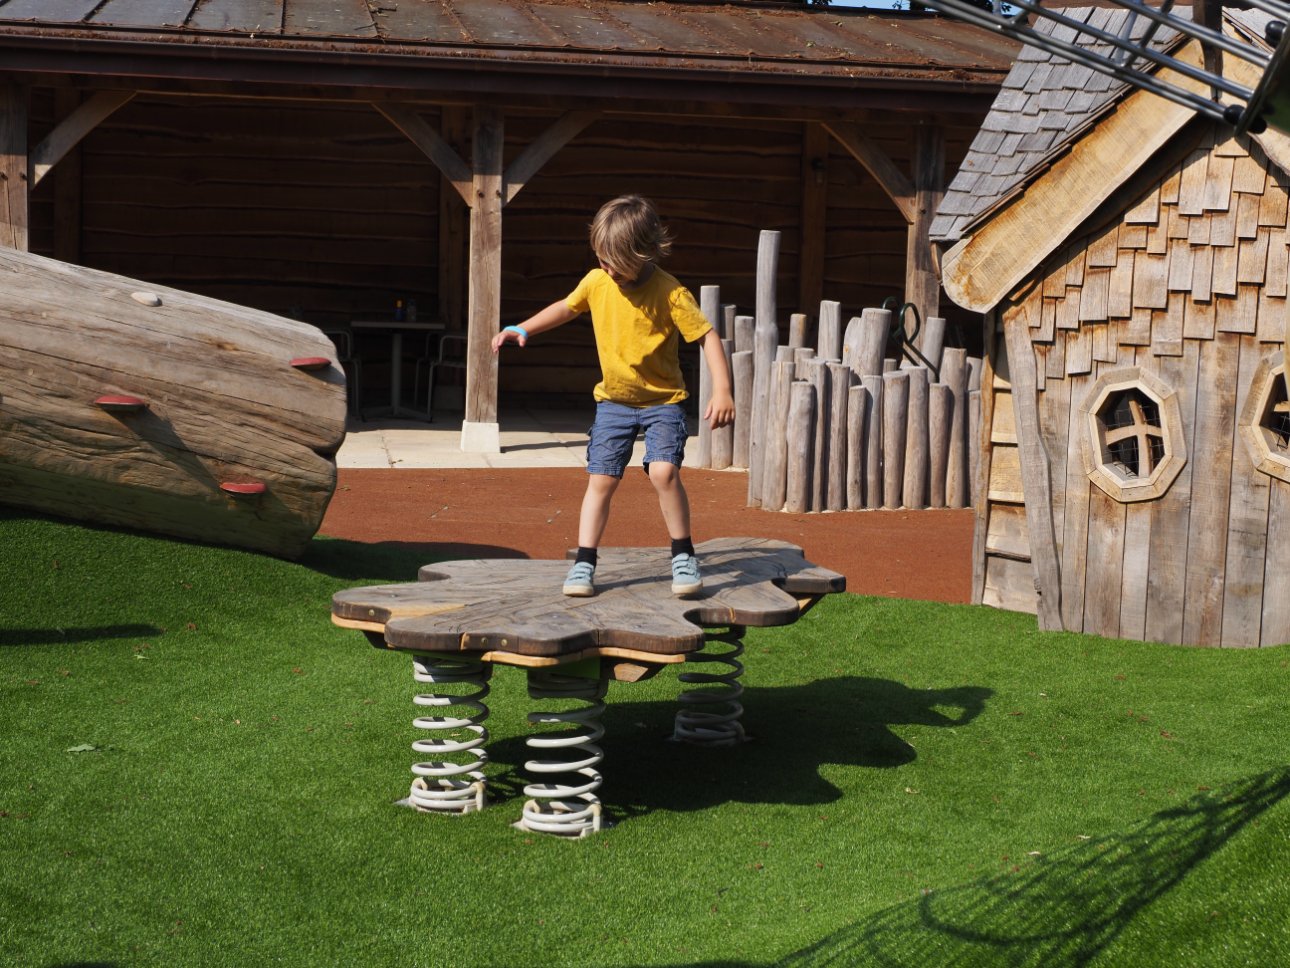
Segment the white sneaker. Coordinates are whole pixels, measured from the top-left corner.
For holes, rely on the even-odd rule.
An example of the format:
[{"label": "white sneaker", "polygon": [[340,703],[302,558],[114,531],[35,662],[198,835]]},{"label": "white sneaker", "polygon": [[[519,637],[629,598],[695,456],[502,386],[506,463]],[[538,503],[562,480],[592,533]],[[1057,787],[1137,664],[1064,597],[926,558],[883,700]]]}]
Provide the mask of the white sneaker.
[{"label": "white sneaker", "polygon": [[680,597],[693,597],[702,591],[703,586],[697,559],[694,555],[682,553],[672,557],[672,593]]},{"label": "white sneaker", "polygon": [[568,573],[563,586],[563,594],[572,597],[589,597],[594,596],[595,590],[593,582],[595,566],[588,562],[575,562]]}]

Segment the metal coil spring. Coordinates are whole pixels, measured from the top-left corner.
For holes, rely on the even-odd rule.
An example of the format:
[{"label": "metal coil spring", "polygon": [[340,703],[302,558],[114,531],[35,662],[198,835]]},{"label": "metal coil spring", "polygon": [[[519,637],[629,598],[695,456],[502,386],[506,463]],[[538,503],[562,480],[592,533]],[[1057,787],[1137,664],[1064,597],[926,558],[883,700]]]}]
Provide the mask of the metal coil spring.
[{"label": "metal coil spring", "polygon": [[565,729],[528,737],[525,744],[536,755],[559,751],[564,758],[536,758],[525,761],[525,771],[540,777],[555,774],[569,774],[563,782],[530,783],[523,788],[525,796],[531,798],[524,804],[522,817],[516,826],[522,829],[565,836],[580,837],[600,830],[602,826],[601,805],[595,793],[603,779],[595,767],[603,760],[603,751],[597,744],[604,734],[601,718],[606,707],[603,702],[608,681],[567,675],[554,670],[534,669],[529,671],[528,690],[532,699],[585,700],[590,706],[559,712],[535,712],[527,715],[530,725],[558,724]]},{"label": "metal coil spring", "polygon": [[[441,708],[463,706],[466,714],[455,716],[421,716],[412,721],[415,728],[445,734],[418,739],[411,745],[414,753],[436,757],[411,766],[416,779],[411,784],[409,802],[416,809],[429,812],[465,814],[483,808],[485,804],[486,780],[483,769],[488,757],[483,747],[488,741],[488,730],[482,723],[490,713],[483,700],[490,692],[488,681],[492,669],[478,660],[438,654],[418,653],[413,656],[414,678],[417,683],[473,687],[473,691],[450,693],[435,692],[419,694],[413,698],[417,706]],[[465,758],[463,763],[444,757]]]},{"label": "metal coil spring", "polygon": [[[704,651],[686,656],[686,663],[717,663],[730,667],[725,672],[684,672],[677,674],[680,682],[705,687],[683,691],[677,698],[682,708],[675,715],[673,740],[704,746],[729,746],[744,742],[746,737],[739,719],[744,709],[739,700],[743,693],[743,685],[738,680],[745,668],[738,658],[745,652],[742,640],[745,630],[743,626],[730,626],[725,630],[706,630]],[[729,645],[731,650],[718,653],[707,652],[708,647],[717,642]]]}]

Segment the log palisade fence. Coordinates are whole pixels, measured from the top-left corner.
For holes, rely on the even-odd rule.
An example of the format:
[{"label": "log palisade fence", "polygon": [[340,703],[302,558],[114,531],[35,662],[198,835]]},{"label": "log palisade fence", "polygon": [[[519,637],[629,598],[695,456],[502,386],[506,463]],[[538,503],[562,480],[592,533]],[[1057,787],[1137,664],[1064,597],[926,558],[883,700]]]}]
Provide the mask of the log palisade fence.
[{"label": "log palisade fence", "polygon": [[[930,366],[887,356],[894,315],[886,309],[866,309],[843,328],[840,303],[825,300],[820,306],[816,348],[806,347],[807,315],[790,316],[787,345],[779,345],[775,292],[780,233],[763,230],[759,240],[755,316],[737,315],[735,306],[720,304],[719,286],[701,287],[700,307],[721,336],[733,374],[736,417],[733,425],[713,431],[700,419],[698,466],[713,469],[741,468],[749,471],[748,506],[795,512],[878,509],[964,508],[974,503],[979,447],[981,359],[967,357],[965,349],[944,347],[945,320],[934,317],[925,321],[915,345]],[[710,374],[699,354],[699,414],[705,412],[711,393]]]}]

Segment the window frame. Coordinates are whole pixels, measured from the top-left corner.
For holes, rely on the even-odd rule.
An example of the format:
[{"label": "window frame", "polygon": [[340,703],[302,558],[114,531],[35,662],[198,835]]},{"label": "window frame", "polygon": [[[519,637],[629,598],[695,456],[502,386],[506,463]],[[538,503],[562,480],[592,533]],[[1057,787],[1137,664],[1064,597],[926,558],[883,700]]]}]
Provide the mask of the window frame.
[{"label": "window frame", "polygon": [[1270,447],[1266,435],[1269,431],[1262,424],[1278,379],[1284,380],[1286,366],[1283,354],[1261,358],[1256,368],[1238,423],[1239,430],[1255,469],[1274,478],[1290,483],[1290,447],[1285,455],[1274,452]]},{"label": "window frame", "polygon": [[[1153,374],[1135,366],[1118,368],[1102,374],[1092,386],[1081,409],[1086,419],[1082,450],[1085,470],[1090,481],[1116,501],[1126,503],[1157,499],[1166,493],[1186,463],[1187,454],[1178,393]],[[1165,453],[1147,477],[1129,477],[1115,467],[1105,440],[1106,429],[1100,413],[1113,396],[1129,390],[1137,390],[1156,403]]]}]

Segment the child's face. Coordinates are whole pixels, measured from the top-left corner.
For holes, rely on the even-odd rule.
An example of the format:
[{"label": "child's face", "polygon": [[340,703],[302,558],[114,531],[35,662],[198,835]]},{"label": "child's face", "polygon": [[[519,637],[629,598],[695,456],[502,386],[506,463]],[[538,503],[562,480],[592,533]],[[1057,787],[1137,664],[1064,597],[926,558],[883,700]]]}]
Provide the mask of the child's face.
[{"label": "child's face", "polygon": [[630,272],[612,267],[605,260],[598,257],[599,266],[616,284],[623,288],[631,288],[647,280],[653,267],[649,262],[637,267]]}]

